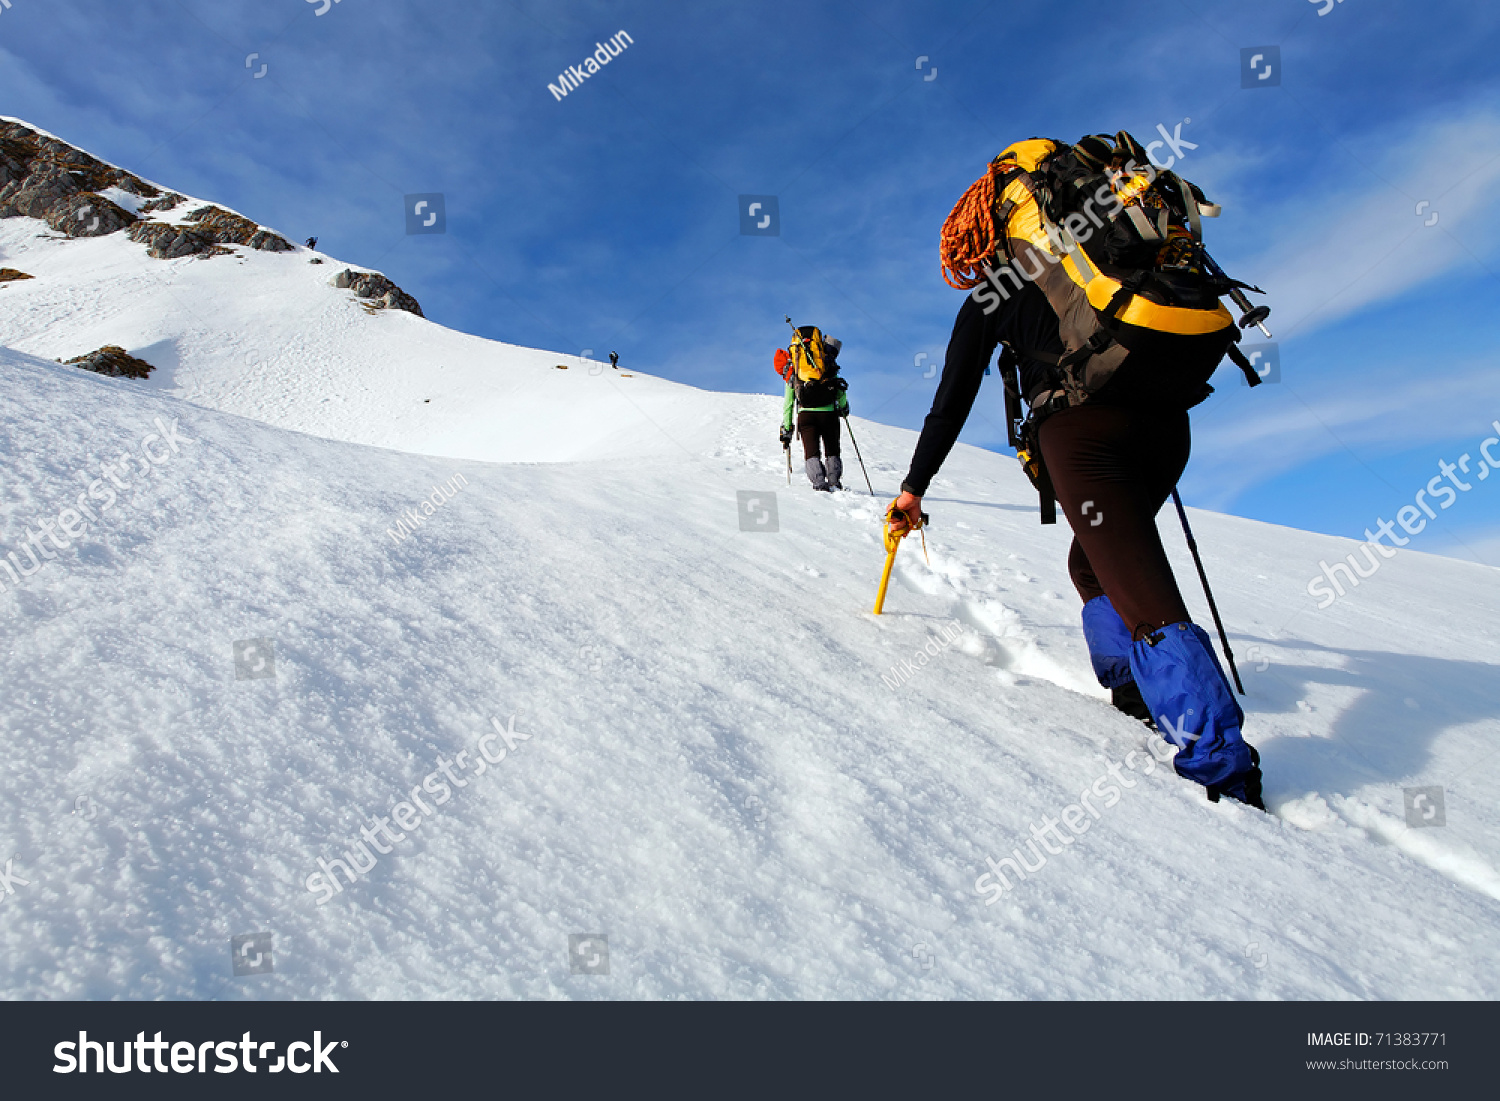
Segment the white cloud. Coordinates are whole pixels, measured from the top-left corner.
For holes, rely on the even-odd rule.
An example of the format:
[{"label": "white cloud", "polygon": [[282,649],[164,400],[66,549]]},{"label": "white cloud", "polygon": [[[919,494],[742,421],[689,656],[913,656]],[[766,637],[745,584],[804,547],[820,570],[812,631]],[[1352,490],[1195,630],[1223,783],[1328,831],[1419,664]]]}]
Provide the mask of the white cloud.
[{"label": "white cloud", "polygon": [[1341,144],[1369,159],[1362,165],[1349,153],[1349,176],[1364,189],[1297,196],[1301,209],[1273,220],[1273,243],[1246,268],[1261,272],[1278,324],[1272,327],[1280,339],[1305,335],[1494,251],[1493,195],[1500,186],[1500,116],[1488,108],[1436,120],[1406,121],[1403,132],[1353,137]]},{"label": "white cloud", "polygon": [[[1492,363],[1480,361],[1453,366],[1438,385],[1413,362],[1362,374],[1358,390],[1342,387],[1314,395],[1283,388],[1263,387],[1255,393],[1273,399],[1248,414],[1249,403],[1230,399],[1195,415],[1194,453],[1188,483],[1204,507],[1227,510],[1236,497],[1250,487],[1344,449],[1387,452],[1474,433],[1494,434],[1488,422],[1500,417],[1500,377]],[[1455,395],[1462,395],[1462,409],[1455,409]]]},{"label": "white cloud", "polygon": [[[1269,229],[1270,242],[1260,255],[1232,263],[1235,270],[1255,273],[1273,310],[1270,326],[1278,341],[1298,340],[1431,281],[1482,265],[1496,271],[1492,196],[1500,186],[1500,113],[1475,107],[1465,114],[1402,120],[1398,129],[1347,137],[1339,147],[1346,159],[1348,185],[1335,191],[1301,190],[1276,209],[1257,203]],[[1297,383],[1256,390],[1254,403],[1226,370],[1219,377],[1235,388],[1195,413],[1195,455],[1187,480],[1205,506],[1226,509],[1248,488],[1347,448],[1362,457],[1447,440],[1479,428],[1500,413],[1500,378],[1495,355],[1442,366],[1441,386],[1434,383],[1430,333],[1412,331],[1410,352],[1395,348],[1384,364],[1352,363],[1334,353],[1322,359],[1321,370]]]}]

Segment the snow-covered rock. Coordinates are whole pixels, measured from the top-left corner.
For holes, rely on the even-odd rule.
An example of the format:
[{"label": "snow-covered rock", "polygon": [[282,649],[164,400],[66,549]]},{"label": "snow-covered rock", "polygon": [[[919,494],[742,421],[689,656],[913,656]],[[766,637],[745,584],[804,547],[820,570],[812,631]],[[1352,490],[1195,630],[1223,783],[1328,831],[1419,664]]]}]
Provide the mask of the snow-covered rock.
[{"label": "snow-covered rock", "polygon": [[381,273],[361,272],[347,269],[333,277],[330,284],[340,289],[352,289],[358,298],[372,301],[377,308],[393,308],[412,313],[419,317],[424,316],[417,301]]},{"label": "snow-covered rock", "polygon": [[111,377],[147,379],[154,369],[151,364],[129,354],[117,346],[108,345],[87,354],[63,361],[68,365]]}]

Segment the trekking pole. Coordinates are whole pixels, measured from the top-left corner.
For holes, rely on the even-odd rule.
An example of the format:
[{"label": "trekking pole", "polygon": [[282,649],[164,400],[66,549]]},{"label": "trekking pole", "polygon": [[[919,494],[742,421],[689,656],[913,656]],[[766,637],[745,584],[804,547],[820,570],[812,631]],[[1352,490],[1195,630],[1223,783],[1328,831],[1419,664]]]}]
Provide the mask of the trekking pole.
[{"label": "trekking pole", "polygon": [[786,458],[787,468],[787,486],[791,487],[792,471],[792,464],[790,456],[790,444],[784,444],[784,453]]},{"label": "trekking pole", "polygon": [[1235,686],[1241,696],[1246,694],[1239,676],[1227,635],[1214,599],[1199,553],[1196,541],[1193,535],[1178,490],[1174,487],[1171,494],[1213,618],[1220,637]]},{"label": "trekking pole", "polygon": [[875,496],[860,450],[847,414],[845,414],[844,419],[845,425],[849,432],[850,439],[855,449],[857,458],[860,464],[862,472],[867,482],[867,487],[872,497]]},{"label": "trekking pole", "polygon": [[1271,311],[1267,305],[1256,306],[1250,301],[1241,288],[1243,285],[1258,293],[1265,293],[1258,288],[1244,284],[1237,284],[1227,276],[1217,263],[1200,244],[1198,250],[1206,268],[1210,273],[1231,284],[1228,295],[1242,313],[1239,324],[1242,329],[1247,329],[1253,326],[1258,327],[1267,339],[1272,339],[1272,334],[1264,323]]}]

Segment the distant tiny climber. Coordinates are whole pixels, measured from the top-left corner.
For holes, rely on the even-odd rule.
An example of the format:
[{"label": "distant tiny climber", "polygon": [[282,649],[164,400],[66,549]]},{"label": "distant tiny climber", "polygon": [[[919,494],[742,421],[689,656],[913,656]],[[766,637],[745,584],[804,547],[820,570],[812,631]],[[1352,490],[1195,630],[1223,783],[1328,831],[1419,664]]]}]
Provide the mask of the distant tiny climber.
[{"label": "distant tiny climber", "polygon": [[840,417],[848,414],[847,383],[839,374],[837,356],[842,346],[839,340],[824,336],[815,326],[795,328],[796,338],[787,349],[778,349],[775,355],[775,368],[786,384],[780,439],[784,449],[790,449],[794,420],[803,445],[806,474],[814,489],[820,491],[843,490],[841,480],[843,467],[840,449]]},{"label": "distant tiny climber", "polygon": [[305,247],[312,251],[317,248],[318,238],[315,236],[307,239]]},{"label": "distant tiny climber", "polygon": [[618,361],[619,357],[617,352],[611,351],[609,355],[610,362],[613,369],[618,370]]}]

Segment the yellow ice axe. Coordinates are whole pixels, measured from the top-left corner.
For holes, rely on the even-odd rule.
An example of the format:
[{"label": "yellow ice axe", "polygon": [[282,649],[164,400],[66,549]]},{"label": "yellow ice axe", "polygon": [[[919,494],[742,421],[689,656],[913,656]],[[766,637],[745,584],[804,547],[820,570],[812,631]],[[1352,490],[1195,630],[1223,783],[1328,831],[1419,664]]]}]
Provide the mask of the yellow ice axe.
[{"label": "yellow ice axe", "polygon": [[[901,541],[913,530],[921,531],[929,521],[928,515],[922,512],[914,524],[905,513],[897,513],[894,498],[886,512],[883,540],[887,554],[873,611],[875,615],[881,615],[888,586],[897,551]],[[890,521],[892,514],[900,515],[907,520],[907,527],[898,534],[891,530]],[[926,559],[925,533],[922,537],[924,555]]]}]

